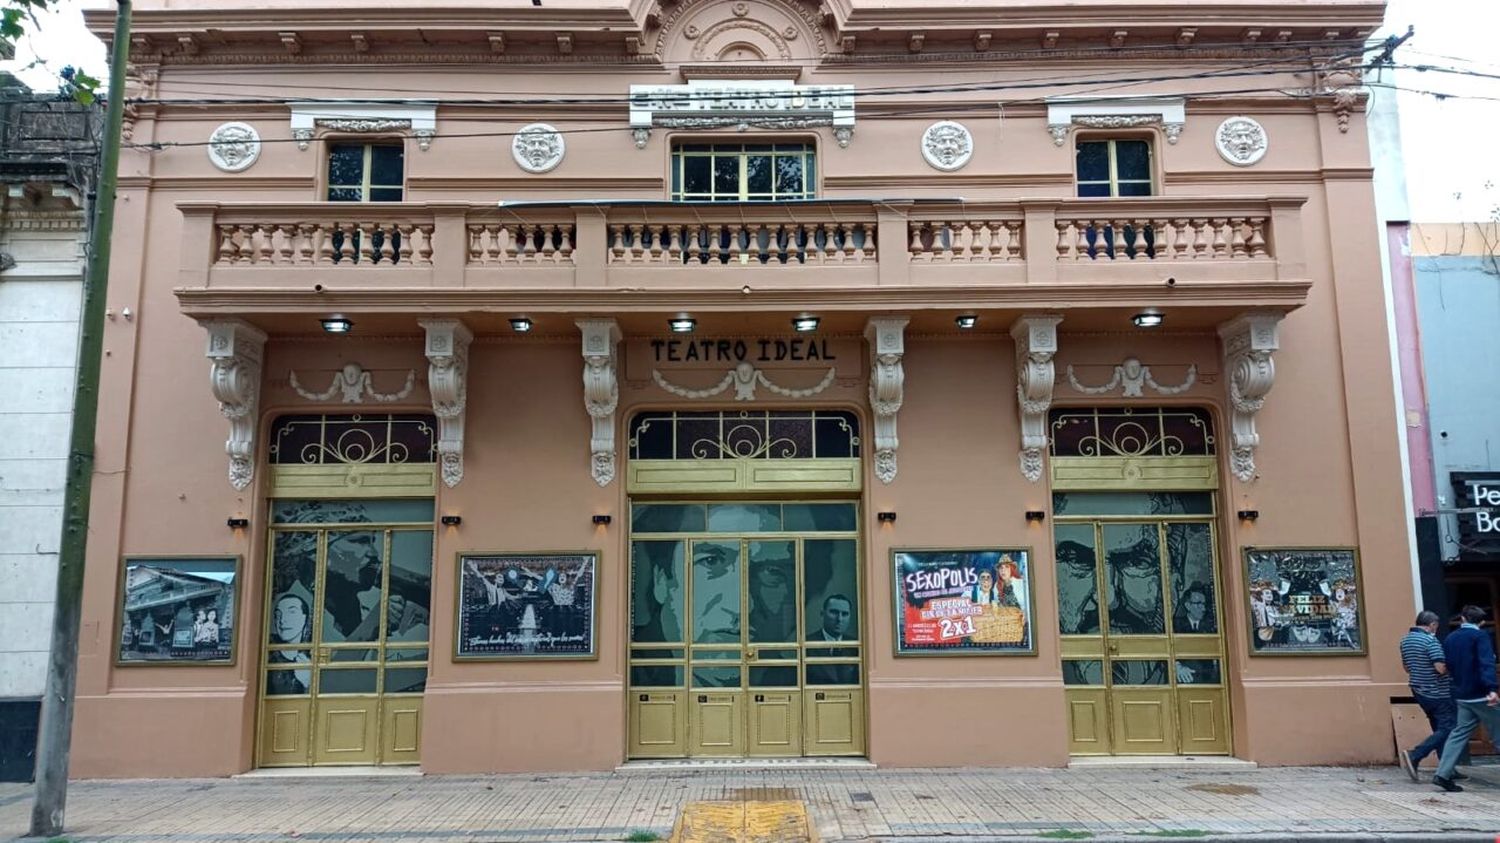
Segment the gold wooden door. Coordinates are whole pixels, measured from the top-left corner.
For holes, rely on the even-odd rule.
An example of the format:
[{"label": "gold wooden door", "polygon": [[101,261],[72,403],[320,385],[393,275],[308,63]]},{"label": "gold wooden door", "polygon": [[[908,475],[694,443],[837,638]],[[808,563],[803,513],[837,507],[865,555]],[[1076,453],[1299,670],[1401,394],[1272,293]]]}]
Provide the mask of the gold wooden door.
[{"label": "gold wooden door", "polygon": [[[853,504],[817,504],[812,507],[847,507],[847,522],[839,518],[813,519],[784,514],[782,504],[637,504],[670,513],[673,523],[724,527],[724,534],[651,535],[654,518],[633,518],[631,645],[628,754],[631,758],[835,755],[859,755],[864,753],[863,703],[857,614],[857,541],[853,536],[785,534],[787,523],[832,526],[828,531],[853,530]],[[708,514],[696,521],[675,510],[707,510]],[[745,534],[744,528],[759,526],[763,534]]]},{"label": "gold wooden door", "polygon": [[283,522],[272,530],[258,762],[262,766],[407,764],[419,762],[422,702],[428,662],[432,529],[407,525],[355,523],[310,526],[304,519],[324,517],[353,522],[379,514],[431,518],[431,501],[320,503],[277,502],[274,509]]},{"label": "gold wooden door", "polygon": [[1058,495],[1055,529],[1064,679],[1071,753],[1082,755],[1125,754],[1227,754],[1230,750],[1227,691],[1223,682],[1223,641],[1213,524],[1211,495],[1188,494],[1109,493]]}]

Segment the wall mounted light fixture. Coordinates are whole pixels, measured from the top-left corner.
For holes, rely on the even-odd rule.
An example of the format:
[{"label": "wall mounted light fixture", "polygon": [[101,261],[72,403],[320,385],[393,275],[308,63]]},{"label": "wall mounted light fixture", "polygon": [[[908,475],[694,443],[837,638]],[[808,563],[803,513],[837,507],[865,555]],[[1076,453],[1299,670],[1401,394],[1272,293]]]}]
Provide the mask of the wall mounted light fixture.
[{"label": "wall mounted light fixture", "polygon": [[669,320],[669,327],[672,332],[679,333],[690,333],[694,331],[696,326],[696,320],[690,317],[677,317]]},{"label": "wall mounted light fixture", "polygon": [[248,528],[249,524],[249,519],[241,517],[231,517],[227,519],[227,526],[233,529],[239,529]]},{"label": "wall mounted light fixture", "polygon": [[793,327],[796,332],[809,332],[816,331],[820,323],[820,318],[816,316],[803,315],[792,319],[792,323]]},{"label": "wall mounted light fixture", "polygon": [[462,524],[462,518],[458,515],[443,515],[440,519],[441,525],[456,527]]},{"label": "wall mounted light fixture", "polygon": [[974,328],[977,324],[978,316],[971,314],[969,315],[961,315],[955,318],[955,322],[959,329],[966,330]]},{"label": "wall mounted light fixture", "polygon": [[1258,510],[1244,509],[1237,512],[1238,519],[1246,521],[1254,521],[1258,519],[1259,515]]},{"label": "wall mounted light fixture", "polygon": [[1152,311],[1146,311],[1136,314],[1132,317],[1132,321],[1137,328],[1153,328],[1158,327],[1163,324],[1164,316],[1160,312]]},{"label": "wall mounted light fixture", "polygon": [[515,333],[525,333],[531,331],[534,326],[531,319],[523,317],[519,317],[509,319],[510,326]]},{"label": "wall mounted light fixture", "polygon": [[342,317],[329,317],[321,320],[321,324],[324,331],[331,334],[344,334],[348,333],[352,330],[353,324],[352,320]]},{"label": "wall mounted light fixture", "polygon": [[1041,522],[1045,520],[1045,512],[1040,510],[1027,510],[1025,513],[1025,518],[1028,523],[1035,522]]},{"label": "wall mounted light fixture", "polygon": [[877,514],[877,520],[882,523],[892,523],[896,521],[897,514],[893,511],[882,511]]},{"label": "wall mounted light fixture", "polygon": [[610,524],[612,520],[612,516],[607,514],[600,514],[592,516],[592,522],[597,525],[606,525]]}]

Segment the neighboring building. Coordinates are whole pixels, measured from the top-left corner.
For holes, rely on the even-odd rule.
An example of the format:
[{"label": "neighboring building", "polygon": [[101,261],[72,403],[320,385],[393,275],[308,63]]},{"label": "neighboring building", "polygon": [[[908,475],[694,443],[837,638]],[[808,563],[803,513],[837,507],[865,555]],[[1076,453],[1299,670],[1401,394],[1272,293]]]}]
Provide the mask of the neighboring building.
[{"label": "neighboring building", "polygon": [[1381,2],[1036,3],[760,0],[601,0],[493,7],[413,0],[351,15],[340,3],[138,1],[132,43],[136,88],[121,171],[109,304],[140,316],[108,323],[72,763],[76,776],[220,775],[275,765],[414,763],[431,772],[606,769],[628,760],[671,757],[849,756],[889,765],[1064,765],[1072,755],[1221,754],[1269,764],[1390,762],[1390,700],[1406,688],[1395,647],[1414,606],[1390,357],[1358,57]]},{"label": "neighboring building", "polygon": [[31,780],[38,718],[50,645],[66,458],[71,420],[81,294],[87,243],[86,207],[98,158],[98,109],[31,92],[6,73],[0,78],[0,178],[5,190],[0,216],[0,631],[0,780]]}]

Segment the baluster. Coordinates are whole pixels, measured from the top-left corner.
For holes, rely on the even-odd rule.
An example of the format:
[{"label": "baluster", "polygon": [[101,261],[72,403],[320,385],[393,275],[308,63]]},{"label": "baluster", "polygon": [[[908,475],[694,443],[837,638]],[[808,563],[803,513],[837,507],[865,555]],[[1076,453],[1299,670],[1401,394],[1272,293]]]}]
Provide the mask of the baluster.
[{"label": "baluster", "polygon": [[972,259],[974,230],[971,224],[965,220],[959,220],[950,225],[951,260],[958,262],[967,262]]},{"label": "baluster", "polygon": [[1004,251],[1002,241],[1003,226],[999,221],[984,221],[979,224],[985,233],[984,247],[979,253],[979,259],[987,263],[999,262],[1004,260]]},{"label": "baluster", "polygon": [[236,261],[239,249],[234,240],[235,227],[231,225],[218,225],[217,229],[219,240],[217,252],[217,264],[228,264]]},{"label": "baluster", "polygon": [[519,262],[519,243],[516,223],[499,223],[493,229],[493,247],[499,262],[508,265],[513,265]]},{"label": "baluster", "polygon": [[664,224],[652,224],[646,227],[650,231],[651,241],[649,249],[649,259],[651,263],[661,263],[663,254],[665,250],[662,243],[662,239],[664,228]]},{"label": "baluster", "polygon": [[803,257],[802,246],[799,242],[802,229],[801,223],[790,223],[781,226],[786,238],[785,246],[786,264],[802,263]]},{"label": "baluster", "polygon": [[467,227],[468,235],[468,263],[473,264],[478,264],[484,261],[486,249],[482,241],[486,233],[486,226],[478,225],[471,225]]},{"label": "baluster", "polygon": [[236,258],[238,263],[252,263],[254,259],[254,227],[250,225],[239,225],[238,229],[240,237]]},{"label": "baluster", "polygon": [[1189,222],[1193,229],[1192,258],[1201,259],[1209,256],[1209,234],[1207,229],[1208,221],[1203,219],[1194,219]]},{"label": "baluster", "polygon": [[610,224],[609,231],[610,252],[613,262],[623,262],[625,250],[623,239],[623,225],[619,224]]},{"label": "baluster", "polygon": [[1057,232],[1056,252],[1059,260],[1067,258],[1075,240],[1071,235],[1072,223],[1065,221],[1055,221],[1054,225]]},{"label": "baluster", "polygon": [[[319,223],[315,225],[317,230],[316,263],[324,265],[333,263],[335,258],[332,232],[329,225]],[[337,224],[332,224],[335,228]]]},{"label": "baluster", "polygon": [[741,261],[743,253],[743,248],[740,241],[740,235],[743,225],[736,223],[731,223],[727,225],[728,235],[728,259],[729,263],[737,263]]},{"label": "baluster", "polygon": [[293,263],[295,244],[296,228],[295,224],[281,224],[275,227],[280,234],[280,242],[276,254],[276,262],[282,264],[289,264]]},{"label": "baluster", "polygon": [[504,224],[496,223],[488,223],[483,225],[479,234],[480,242],[481,261],[486,264],[503,263],[504,256],[503,252],[506,232]]},{"label": "baluster", "polygon": [[853,237],[853,227],[845,222],[840,224],[836,224],[836,228],[841,232],[843,239],[842,254],[838,260],[842,263],[852,263],[854,259],[855,249]]},{"label": "baluster", "polygon": [[877,260],[876,240],[876,223],[872,222],[865,222],[863,225],[863,231],[864,235],[862,260],[869,261],[873,261]]},{"label": "baluster", "polygon": [[1242,259],[1249,257],[1245,235],[1245,218],[1233,218],[1229,220],[1231,243],[1231,258]]},{"label": "baluster", "polygon": [[379,250],[379,261],[386,264],[394,263],[395,247],[393,240],[395,226],[383,226],[376,223],[372,228],[372,240],[374,232],[382,235]]},{"label": "baluster", "polygon": [[557,241],[557,226],[553,224],[544,224],[539,226],[540,240],[538,259],[540,263],[556,263]]},{"label": "baluster", "polygon": [[703,226],[696,224],[686,225],[687,249],[688,256],[686,262],[690,264],[702,264],[703,245],[701,241]]},{"label": "baluster", "polygon": [[1126,242],[1124,221],[1118,220],[1108,220],[1107,224],[1110,232],[1111,252],[1110,257],[1115,260],[1125,259],[1128,254],[1128,247]]},{"label": "baluster", "polygon": [[425,223],[416,226],[421,235],[421,242],[417,249],[418,262],[423,265],[431,265],[434,248],[433,240],[435,228],[434,224]]},{"label": "baluster", "polygon": [[412,255],[412,237],[415,226],[410,223],[404,223],[395,227],[399,234],[400,241],[398,253],[398,262],[403,266],[410,266]]},{"label": "baluster", "polygon": [[274,224],[255,226],[257,237],[257,246],[255,258],[255,263],[268,263],[272,262],[274,251],[273,239],[277,228]]},{"label": "baluster", "polygon": [[779,250],[776,235],[779,227],[774,224],[769,225],[761,223],[756,226],[755,238],[756,236],[757,261],[766,264],[779,263]]},{"label": "baluster", "polygon": [[560,263],[568,264],[572,262],[572,255],[573,247],[572,243],[573,231],[573,227],[565,224],[559,227],[559,233],[560,241],[558,249],[558,259]]},{"label": "baluster", "polygon": [[1190,235],[1187,227],[1189,222],[1184,219],[1175,219],[1170,221],[1171,239],[1171,259],[1182,260],[1188,257],[1188,251]]},{"label": "baluster", "polygon": [[1228,243],[1226,242],[1224,228],[1225,220],[1221,219],[1211,219],[1208,224],[1212,227],[1213,245],[1213,252],[1212,257],[1215,259],[1222,259],[1226,257],[1228,253]]},{"label": "baluster", "polygon": [[707,225],[704,230],[708,246],[709,264],[719,264],[724,262],[722,235],[723,228],[719,225]]},{"label": "baluster", "polygon": [[356,231],[359,243],[358,248],[358,263],[369,265],[374,261],[374,255],[373,234],[376,227],[372,224],[351,224],[351,228]]},{"label": "baluster", "polygon": [[1266,222],[1265,218],[1253,218],[1249,221],[1251,231],[1248,243],[1251,258],[1263,258],[1270,257],[1264,235],[1264,231]]},{"label": "baluster", "polygon": [[314,256],[315,244],[314,239],[318,232],[317,226],[310,223],[300,223],[295,226],[297,232],[296,241],[296,253],[293,262],[301,264],[310,264],[314,262]]},{"label": "baluster", "polygon": [[[1079,220],[1074,222],[1077,234],[1075,260],[1081,260],[1085,258],[1096,261],[1098,253],[1106,252],[1104,241],[1105,235],[1105,229],[1091,220]],[[1094,238],[1094,244],[1090,245],[1088,237],[1092,231]]]},{"label": "baluster", "polygon": [[1005,246],[1006,260],[1019,260],[1021,256],[1021,235],[1022,221],[1006,221],[1004,225],[1006,230],[1006,242]]},{"label": "baluster", "polygon": [[839,254],[839,248],[837,244],[837,223],[822,223],[818,225],[824,236],[823,245],[819,253],[820,263],[827,264],[835,263]]},{"label": "baluster", "polygon": [[923,246],[922,240],[923,232],[923,224],[914,222],[909,224],[911,235],[911,241],[909,247],[909,252],[913,260],[930,261],[932,256]]},{"label": "baluster", "polygon": [[520,260],[525,263],[534,264],[538,262],[536,236],[539,227],[535,224],[527,223],[520,226],[521,235],[520,252]]}]

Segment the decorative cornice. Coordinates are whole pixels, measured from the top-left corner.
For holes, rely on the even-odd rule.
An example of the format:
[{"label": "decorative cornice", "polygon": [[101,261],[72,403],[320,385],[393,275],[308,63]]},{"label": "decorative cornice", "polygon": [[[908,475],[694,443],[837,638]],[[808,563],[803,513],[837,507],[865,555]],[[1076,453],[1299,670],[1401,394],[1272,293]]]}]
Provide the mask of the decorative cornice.
[{"label": "decorative cornice", "polygon": [[774,394],[784,397],[800,399],[815,396],[834,384],[837,369],[829,368],[821,380],[806,388],[790,388],[774,383],[764,372],[748,362],[740,362],[735,368],[728,370],[723,378],[714,385],[700,389],[686,388],[671,382],[658,370],[652,369],[652,378],[657,385],[669,393],[683,398],[698,399],[713,397],[726,392],[733,386],[735,401],[755,401],[757,387],[762,386]]},{"label": "decorative cornice", "polygon": [[416,381],[415,370],[408,370],[403,387],[395,393],[380,393],[374,387],[372,373],[356,362],[349,362],[335,372],[327,389],[320,393],[311,392],[301,385],[294,370],[288,372],[288,386],[304,399],[315,402],[329,402],[338,394],[342,404],[364,404],[366,398],[375,403],[390,404],[400,402],[412,392]]}]

